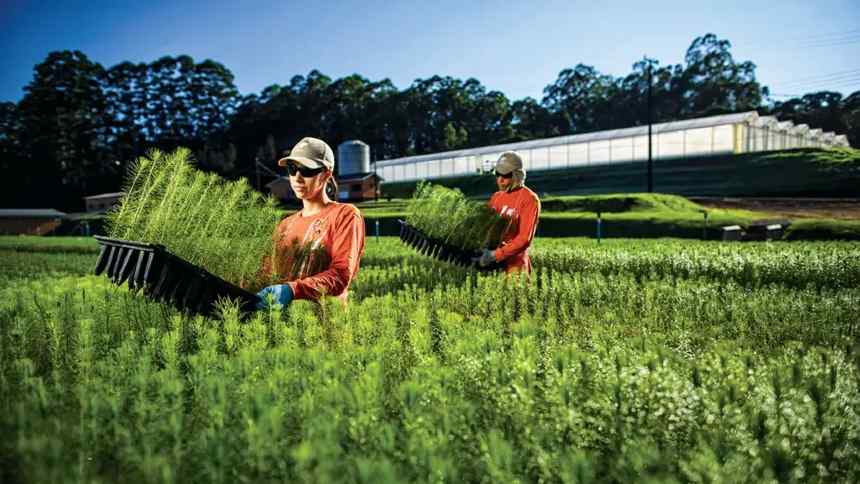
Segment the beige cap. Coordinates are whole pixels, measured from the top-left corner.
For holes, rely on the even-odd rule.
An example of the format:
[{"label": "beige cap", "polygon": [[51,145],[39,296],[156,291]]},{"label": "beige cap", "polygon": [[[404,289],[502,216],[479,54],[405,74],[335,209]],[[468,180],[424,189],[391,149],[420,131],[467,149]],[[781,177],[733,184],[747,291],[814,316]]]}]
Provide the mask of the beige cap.
[{"label": "beige cap", "polygon": [[505,175],[517,170],[523,170],[523,165],[522,160],[516,152],[512,151],[508,151],[501,154],[495,165],[495,171],[501,174]]},{"label": "beige cap", "polygon": [[332,150],[327,143],[319,139],[310,137],[305,137],[294,146],[288,155],[278,160],[278,166],[286,166],[288,161],[293,161],[301,164],[309,168],[315,168],[324,167],[333,170],[335,161],[334,155]]}]

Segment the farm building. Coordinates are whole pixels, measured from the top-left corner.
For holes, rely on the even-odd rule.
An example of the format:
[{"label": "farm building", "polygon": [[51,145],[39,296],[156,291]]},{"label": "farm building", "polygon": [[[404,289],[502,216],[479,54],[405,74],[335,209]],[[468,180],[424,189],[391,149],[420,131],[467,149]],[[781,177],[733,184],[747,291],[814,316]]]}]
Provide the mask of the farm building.
[{"label": "farm building", "polygon": [[111,193],[106,193],[84,197],[86,212],[104,212],[108,210],[118,203],[119,201],[125,194],[124,192],[115,192]]},{"label": "farm building", "polygon": [[[341,201],[358,201],[375,199],[381,179],[376,173],[370,171],[370,159],[369,146],[361,141],[353,140],[345,142],[338,146],[338,152],[336,160],[338,190],[337,199]],[[295,196],[290,186],[288,177],[282,176],[265,185],[273,195],[280,200],[287,202],[296,201]]]},{"label": "farm building", "polygon": [[338,200],[345,201],[355,201],[370,200],[376,197],[380,179],[375,173],[369,172],[367,173],[361,173],[342,177],[338,177]]},{"label": "farm building", "polygon": [[281,176],[266,184],[265,186],[274,197],[285,202],[295,202],[296,198],[289,184],[289,178],[285,176]]},{"label": "farm building", "polygon": [[[376,197],[380,179],[377,175],[371,172],[337,177],[338,188],[337,201],[354,201],[371,200]],[[285,176],[281,176],[265,185],[272,195],[278,199],[287,202],[296,202],[297,200],[289,184],[289,178]]]},{"label": "farm building", "polygon": [[0,209],[0,234],[27,235],[44,235],[53,232],[61,223],[67,217],[65,213],[52,209]]},{"label": "farm building", "polygon": [[[487,161],[495,161],[503,151],[514,150],[520,154],[527,170],[547,170],[648,160],[648,125],[630,128],[556,137],[385,160],[376,162],[377,173],[387,182],[401,182],[468,175],[487,171]],[[733,154],[811,147],[826,147],[849,146],[846,136],[826,133],[803,124],[795,125],[790,121],[781,122],[772,116],[760,116],[754,111],[654,124],[651,139],[653,159],[691,158],[719,154]]]}]

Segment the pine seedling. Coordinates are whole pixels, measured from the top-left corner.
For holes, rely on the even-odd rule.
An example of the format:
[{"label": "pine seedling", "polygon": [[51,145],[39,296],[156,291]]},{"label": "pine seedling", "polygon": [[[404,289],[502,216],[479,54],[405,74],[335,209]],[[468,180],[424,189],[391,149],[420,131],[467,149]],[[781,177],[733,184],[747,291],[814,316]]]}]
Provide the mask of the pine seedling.
[{"label": "pine seedling", "polygon": [[109,216],[109,234],[114,237],[164,245],[175,254],[231,282],[238,284],[253,277],[263,256],[271,247],[270,235],[280,215],[273,199],[256,194],[244,179],[228,183],[216,175],[202,173],[193,166],[188,149],[179,149],[169,155],[154,150],[133,164],[129,174],[126,195],[117,208]]},{"label": "pine seedling", "polygon": [[495,249],[500,243],[501,237],[509,221],[483,203],[469,200],[458,190],[420,182],[407,208],[409,212],[406,221],[429,236],[465,250],[473,251],[483,248]]},{"label": "pine seedling", "polygon": [[[133,217],[138,213],[135,204],[142,202],[136,197],[125,197],[118,205],[109,210],[106,217],[109,226],[113,227],[117,233],[114,236],[120,235],[125,236],[132,226]],[[146,182],[148,176],[152,173],[154,165],[153,161],[145,157],[140,157],[139,159],[130,163],[128,171],[130,180],[124,187],[125,194],[137,194],[140,189]]]},{"label": "pine seedling", "polygon": [[[141,237],[141,241],[158,243],[161,239],[158,235],[170,234],[164,230],[173,199],[177,191],[181,189],[185,184],[184,173],[185,162],[188,155],[187,150],[180,149],[164,158],[161,168],[166,176],[163,192],[158,193],[158,200],[148,221]],[[160,191],[161,186],[156,189]]]}]

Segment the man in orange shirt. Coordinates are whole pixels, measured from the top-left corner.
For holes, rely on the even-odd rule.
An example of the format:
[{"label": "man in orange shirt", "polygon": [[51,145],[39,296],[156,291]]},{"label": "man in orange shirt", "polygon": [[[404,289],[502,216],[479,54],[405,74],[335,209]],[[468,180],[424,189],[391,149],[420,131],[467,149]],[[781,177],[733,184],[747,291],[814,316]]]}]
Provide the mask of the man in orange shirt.
[{"label": "man in orange shirt", "polygon": [[522,160],[516,152],[510,151],[501,154],[495,165],[494,173],[498,190],[489,200],[489,206],[503,216],[509,219],[509,224],[503,235],[501,244],[495,251],[485,250],[477,262],[484,268],[496,262],[502,262],[507,273],[522,271],[531,272],[531,263],[528,253],[528,249],[534,237],[540,212],[540,201],[536,194],[524,185],[526,174]]},{"label": "man in orange shirt", "polygon": [[265,288],[257,294],[261,299],[260,308],[266,307],[270,300],[287,307],[295,298],[317,300],[324,295],[336,297],[346,303],[349,285],[357,274],[365,242],[365,223],[356,206],[336,202],[337,185],[333,178],[334,153],[323,140],[307,137],[296,144],[289,154],[278,161],[278,165],[286,167],[291,187],[303,206],[302,210],[282,220],[273,233],[273,255],[264,259],[262,275],[278,283]]}]

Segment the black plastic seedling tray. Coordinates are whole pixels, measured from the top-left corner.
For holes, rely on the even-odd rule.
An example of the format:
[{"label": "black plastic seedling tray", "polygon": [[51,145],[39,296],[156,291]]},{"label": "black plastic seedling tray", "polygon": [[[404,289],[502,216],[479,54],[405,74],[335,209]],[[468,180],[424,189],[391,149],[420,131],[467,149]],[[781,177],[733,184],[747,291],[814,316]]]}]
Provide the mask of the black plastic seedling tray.
[{"label": "black plastic seedling tray", "polygon": [[486,267],[481,267],[472,260],[481,255],[481,251],[470,251],[457,247],[451,245],[437,239],[430,237],[421,231],[402,220],[397,220],[400,224],[400,232],[399,237],[404,243],[420,253],[437,259],[442,261],[464,267],[472,268],[481,271],[491,271],[500,270],[503,266],[499,262]]},{"label": "black plastic seedling tray", "polygon": [[243,311],[254,311],[259,300],[257,296],[222,279],[199,267],[194,265],[171,253],[162,245],[137,242],[98,236],[94,236],[101,248],[95,269],[95,275],[105,273],[115,284],[120,285],[127,282],[131,290],[142,290],[145,295],[153,299],[171,304],[180,310],[198,314],[211,315],[215,309],[214,303],[219,299],[228,298],[238,300]]}]

